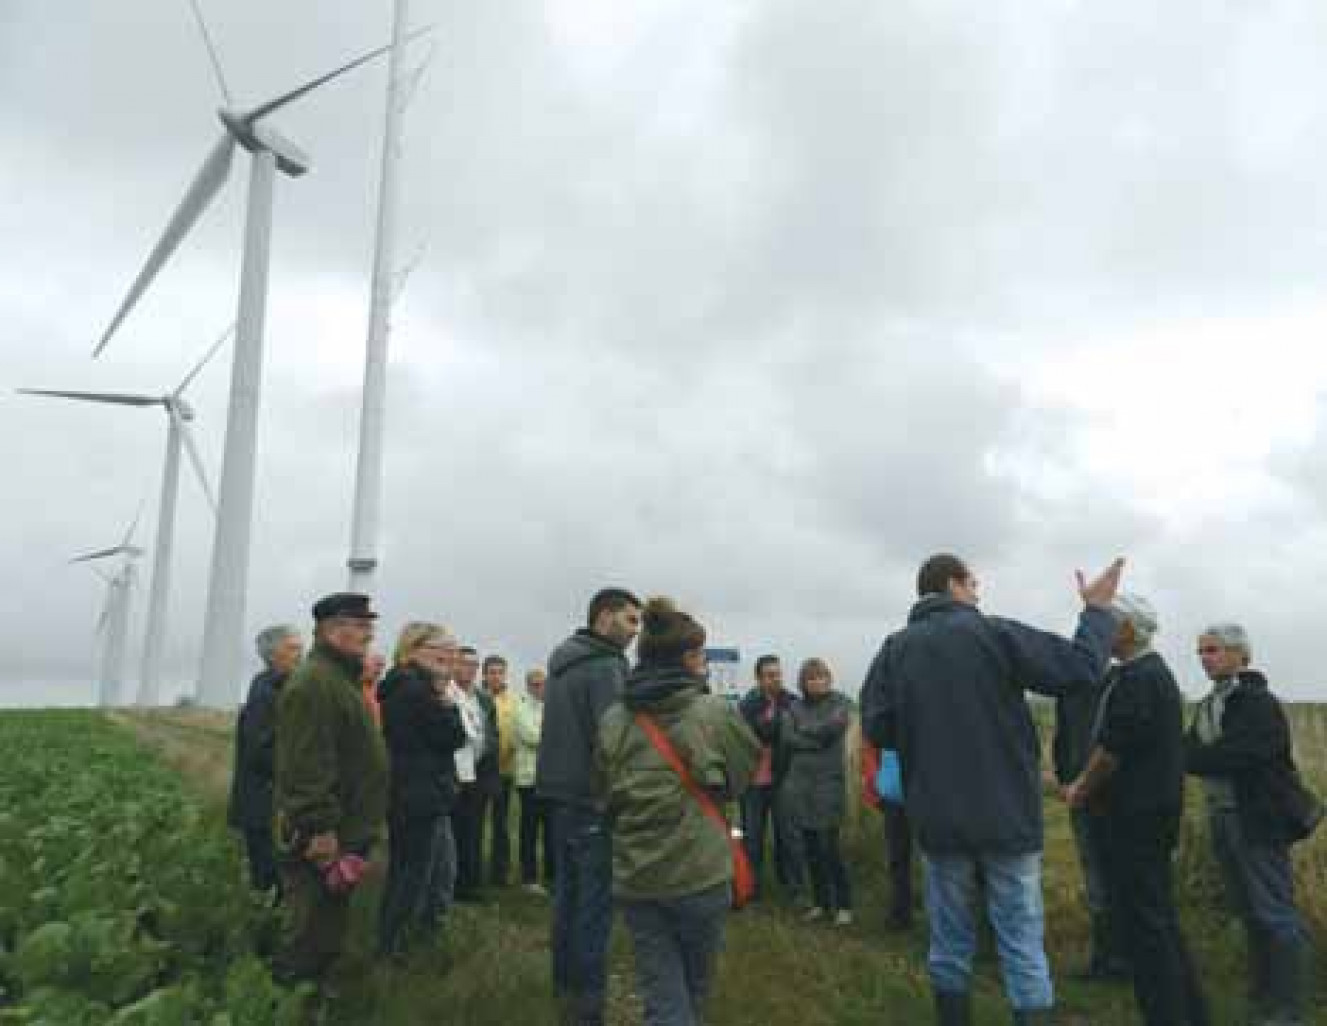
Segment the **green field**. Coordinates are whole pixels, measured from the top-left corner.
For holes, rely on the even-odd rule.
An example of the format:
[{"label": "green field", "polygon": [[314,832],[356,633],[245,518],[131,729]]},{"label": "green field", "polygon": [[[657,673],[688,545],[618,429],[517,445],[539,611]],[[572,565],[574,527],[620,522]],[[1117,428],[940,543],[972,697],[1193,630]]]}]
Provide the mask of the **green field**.
[{"label": "green field", "polygon": [[[221,808],[230,760],[229,722],[222,716],[170,712],[105,718],[92,713],[11,713],[0,717],[0,797],[0,986],[0,1023],[206,1024],[239,1026],[280,1021],[282,995],[269,986],[251,953],[271,945],[273,922],[244,893],[239,850],[223,828]],[[858,890],[859,925],[845,930],[800,924],[788,911],[761,908],[734,916],[711,1014],[713,1026],[767,1023],[803,1026],[922,1024],[930,1021],[922,931],[900,937],[883,929],[883,844],[876,814],[859,808],[848,825],[846,843]],[[346,961],[333,1021],[345,1024],[455,1022],[470,1026],[554,1023],[549,1001],[546,903],[514,890],[499,892],[489,904],[457,910],[440,950],[422,952],[404,966],[377,965],[370,956],[379,880],[359,895],[353,949]],[[1080,959],[1087,931],[1067,821],[1057,802],[1049,804],[1046,887],[1049,944],[1057,972],[1062,1022],[1103,1025],[1136,1022],[1127,988],[1075,985],[1066,978]],[[1241,1022],[1242,944],[1238,927],[1223,911],[1198,816],[1187,823],[1178,870],[1188,935],[1220,1024]],[[1320,952],[1327,953],[1327,835],[1326,831],[1297,850],[1300,890]],[[1320,790],[1327,790],[1327,707],[1293,708],[1300,760]],[[612,974],[612,1022],[639,1023],[628,946],[620,929],[615,935]],[[1007,1023],[993,959],[985,958],[979,971],[978,1022]],[[1327,1009],[1313,1021],[1327,1026]]]}]

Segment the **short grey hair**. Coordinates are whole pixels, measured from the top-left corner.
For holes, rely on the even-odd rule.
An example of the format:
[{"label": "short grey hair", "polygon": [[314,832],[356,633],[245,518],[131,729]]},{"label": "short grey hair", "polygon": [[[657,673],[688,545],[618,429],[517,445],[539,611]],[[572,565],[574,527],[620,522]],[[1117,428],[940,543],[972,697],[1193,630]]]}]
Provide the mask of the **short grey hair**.
[{"label": "short grey hair", "polygon": [[268,626],[255,637],[255,646],[258,654],[265,664],[270,665],[276,648],[288,637],[301,637],[298,627],[287,624]]},{"label": "short grey hair", "polygon": [[1243,626],[1232,622],[1222,622],[1209,626],[1201,632],[1201,636],[1212,637],[1224,647],[1237,650],[1243,653],[1246,659],[1251,659],[1252,653],[1248,632]]},{"label": "short grey hair", "polygon": [[1120,592],[1112,603],[1112,610],[1120,621],[1129,623],[1132,627],[1139,650],[1149,648],[1159,629],[1159,619],[1155,609],[1148,600],[1136,594]]}]

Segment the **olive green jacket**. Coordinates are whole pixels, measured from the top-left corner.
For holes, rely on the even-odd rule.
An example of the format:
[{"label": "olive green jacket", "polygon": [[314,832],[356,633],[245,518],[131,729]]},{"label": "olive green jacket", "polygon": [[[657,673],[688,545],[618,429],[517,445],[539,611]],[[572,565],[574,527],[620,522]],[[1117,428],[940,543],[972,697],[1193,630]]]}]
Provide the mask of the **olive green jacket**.
[{"label": "olive green jacket", "polygon": [[275,799],[279,843],[287,848],[316,834],[333,830],[344,850],[367,851],[381,835],[386,806],[388,774],[384,741],[361,695],[357,661],[319,644],[289,678],[279,698],[276,733]]},{"label": "olive green jacket", "polygon": [[721,698],[702,693],[701,682],[674,669],[640,668],[629,677],[621,700],[606,710],[599,727],[595,769],[606,799],[613,840],[614,895],[629,900],[659,900],[696,893],[732,881],[730,840],[719,826],[704,815],[700,806],[633,719],[637,711],[653,716],[698,784],[707,789],[720,806],[738,797],[748,786],[759,756],[759,743],[738,713]]}]

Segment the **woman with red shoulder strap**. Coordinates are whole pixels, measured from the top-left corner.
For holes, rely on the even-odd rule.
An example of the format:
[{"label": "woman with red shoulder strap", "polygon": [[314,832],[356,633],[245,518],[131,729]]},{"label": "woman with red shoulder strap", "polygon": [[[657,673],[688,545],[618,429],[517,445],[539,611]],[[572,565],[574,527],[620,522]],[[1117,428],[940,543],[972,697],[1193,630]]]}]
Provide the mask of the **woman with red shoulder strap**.
[{"label": "woman with red shoulder strap", "polygon": [[736,882],[745,874],[745,852],[733,837],[721,809],[741,796],[753,776],[760,744],[737,712],[721,698],[708,694],[704,648],[707,634],[697,621],[664,598],[647,602],[638,648],[639,664],[627,679],[621,700],[609,708],[600,722],[596,763],[613,837],[613,892],[633,941],[638,990],[644,1000],[646,1026],[698,1026],[714,974]]}]

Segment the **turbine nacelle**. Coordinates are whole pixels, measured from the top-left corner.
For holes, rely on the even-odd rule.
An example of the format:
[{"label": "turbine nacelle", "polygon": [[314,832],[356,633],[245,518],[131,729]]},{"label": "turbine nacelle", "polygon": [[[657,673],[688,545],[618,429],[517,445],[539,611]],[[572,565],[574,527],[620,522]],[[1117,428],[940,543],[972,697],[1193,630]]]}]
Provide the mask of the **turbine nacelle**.
[{"label": "turbine nacelle", "polygon": [[219,118],[232,138],[250,153],[269,152],[276,158],[278,170],[290,177],[300,177],[311,169],[311,158],[296,145],[271,127],[255,121],[250,115],[234,110],[222,108],[217,111]]}]

